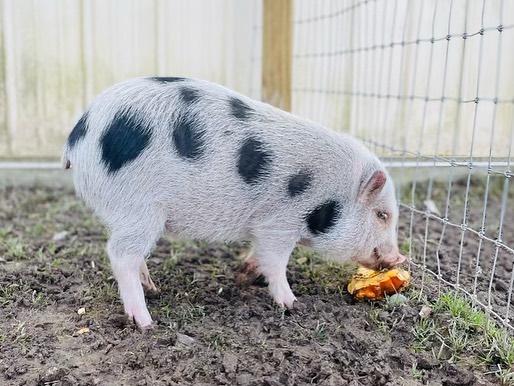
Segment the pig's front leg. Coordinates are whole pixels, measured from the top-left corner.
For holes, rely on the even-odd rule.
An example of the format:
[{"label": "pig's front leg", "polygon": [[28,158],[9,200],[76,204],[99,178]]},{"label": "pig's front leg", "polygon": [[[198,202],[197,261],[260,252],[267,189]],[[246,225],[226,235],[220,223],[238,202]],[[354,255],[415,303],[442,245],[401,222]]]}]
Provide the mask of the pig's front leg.
[{"label": "pig's front leg", "polygon": [[274,300],[279,306],[284,307],[292,308],[293,304],[296,299],[288,283],[286,275],[286,268],[291,254],[297,241],[293,238],[279,239],[271,233],[267,233],[259,235],[254,242],[255,254],[259,267],[259,272],[264,275],[267,281],[270,294]]}]

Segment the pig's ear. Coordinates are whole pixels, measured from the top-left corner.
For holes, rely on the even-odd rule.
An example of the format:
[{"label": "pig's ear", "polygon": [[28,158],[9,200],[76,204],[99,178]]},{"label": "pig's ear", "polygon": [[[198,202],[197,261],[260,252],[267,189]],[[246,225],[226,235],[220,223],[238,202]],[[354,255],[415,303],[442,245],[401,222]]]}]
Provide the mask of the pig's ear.
[{"label": "pig's ear", "polygon": [[369,202],[378,196],[382,190],[387,180],[387,177],[385,173],[381,171],[375,171],[366,183],[361,185],[360,191],[358,196],[358,200],[363,203]]}]

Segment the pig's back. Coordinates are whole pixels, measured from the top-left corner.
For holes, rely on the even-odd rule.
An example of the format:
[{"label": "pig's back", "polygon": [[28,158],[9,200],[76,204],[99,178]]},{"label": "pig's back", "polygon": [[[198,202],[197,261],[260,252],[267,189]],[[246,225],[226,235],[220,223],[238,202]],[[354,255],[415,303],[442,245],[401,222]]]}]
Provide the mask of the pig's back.
[{"label": "pig's back", "polygon": [[68,158],[73,169],[76,190],[107,224],[123,221],[129,212],[143,216],[156,210],[166,212],[169,227],[174,233],[211,240],[234,240],[247,237],[257,226],[285,226],[300,232],[304,226],[303,217],[320,203],[335,196],[339,200],[348,200],[357,188],[351,175],[378,161],[361,145],[349,137],[329,131],[312,122],[302,119],[209,82],[178,78],[146,78],[127,81],[111,87],[96,98],[70,136],[64,158]]}]

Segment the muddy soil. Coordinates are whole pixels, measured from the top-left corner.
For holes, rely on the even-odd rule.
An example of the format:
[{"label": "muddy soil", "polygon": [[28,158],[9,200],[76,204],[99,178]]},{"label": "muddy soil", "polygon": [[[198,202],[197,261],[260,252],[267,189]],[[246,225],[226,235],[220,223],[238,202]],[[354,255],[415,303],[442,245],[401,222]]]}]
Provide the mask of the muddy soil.
[{"label": "muddy soil", "polygon": [[[289,266],[288,279],[300,302],[292,311],[284,311],[274,306],[262,281],[242,287],[235,283],[238,268],[248,248],[245,244],[232,245],[208,244],[173,240],[166,237],[160,241],[148,264],[159,293],[148,297],[149,309],[156,323],[153,329],[143,333],[125,319],[104,249],[107,234],[102,226],[69,190],[6,188],[0,192],[0,385],[364,385],[445,385],[498,385],[495,377],[483,375],[486,370],[472,363],[451,363],[415,347],[412,334],[421,306],[415,299],[419,291],[421,273],[412,267],[413,284],[405,294],[410,301],[394,307],[385,302],[356,302],[346,291],[351,268],[321,261],[308,250],[298,248]],[[419,237],[437,240],[442,231],[435,222],[425,237],[425,217],[414,216],[413,231],[413,250],[419,262]],[[455,257],[459,255],[460,243],[447,241],[441,264],[446,279],[456,274]],[[403,210],[400,228],[400,242],[410,235],[410,213]],[[427,277],[423,291],[428,298],[437,297],[437,281]],[[477,242],[471,237],[463,247],[469,255],[476,255]],[[474,272],[461,269],[460,280],[464,283],[474,280]],[[505,291],[501,284],[492,294],[505,301]],[[500,280],[508,280],[510,266],[505,262],[506,277]],[[434,258],[429,258],[428,266],[434,267]]]}]

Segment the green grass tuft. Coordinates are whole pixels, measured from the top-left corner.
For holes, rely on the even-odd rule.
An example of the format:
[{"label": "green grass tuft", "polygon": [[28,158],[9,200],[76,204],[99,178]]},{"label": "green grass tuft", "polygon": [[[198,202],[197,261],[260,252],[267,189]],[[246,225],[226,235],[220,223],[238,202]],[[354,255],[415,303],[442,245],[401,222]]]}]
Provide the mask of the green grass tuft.
[{"label": "green grass tuft", "polygon": [[432,306],[433,312],[430,317],[419,320],[413,329],[414,341],[413,348],[426,350],[431,349],[437,359],[444,358],[451,362],[473,362],[496,370],[492,371],[500,380],[502,384],[509,385],[513,378],[514,362],[514,340],[504,328],[499,327],[491,317],[471,304],[470,301],[453,292],[449,292],[441,295]]},{"label": "green grass tuft", "polygon": [[167,304],[160,308],[160,314],[167,320],[171,320],[172,322],[171,328],[175,330],[181,330],[184,326],[199,322],[202,322],[205,316],[205,311],[203,306],[193,304],[189,303],[183,303],[176,306],[171,306]]}]

